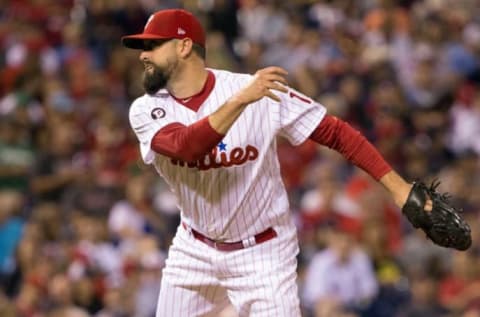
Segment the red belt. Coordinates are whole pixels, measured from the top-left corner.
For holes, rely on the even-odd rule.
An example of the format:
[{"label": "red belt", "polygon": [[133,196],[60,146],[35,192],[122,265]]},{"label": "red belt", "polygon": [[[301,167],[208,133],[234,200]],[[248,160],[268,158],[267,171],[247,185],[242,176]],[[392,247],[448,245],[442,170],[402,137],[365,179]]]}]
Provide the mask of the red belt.
[{"label": "red belt", "polygon": [[260,233],[250,238],[235,242],[219,242],[209,238],[200,233],[183,222],[181,223],[186,230],[191,232],[194,238],[206,244],[211,247],[216,249],[220,251],[231,251],[243,249],[251,246],[265,242],[277,236],[276,231],[271,227]]}]

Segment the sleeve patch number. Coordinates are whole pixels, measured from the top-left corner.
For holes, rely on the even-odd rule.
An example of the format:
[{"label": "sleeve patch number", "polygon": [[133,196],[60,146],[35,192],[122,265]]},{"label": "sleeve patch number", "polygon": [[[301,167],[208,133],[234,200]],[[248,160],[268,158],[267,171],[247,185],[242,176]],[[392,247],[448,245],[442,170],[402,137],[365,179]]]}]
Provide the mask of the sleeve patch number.
[{"label": "sleeve patch number", "polygon": [[291,98],[295,98],[305,103],[310,104],[313,102],[311,100],[299,95],[294,92],[290,91],[289,93],[289,97]]}]

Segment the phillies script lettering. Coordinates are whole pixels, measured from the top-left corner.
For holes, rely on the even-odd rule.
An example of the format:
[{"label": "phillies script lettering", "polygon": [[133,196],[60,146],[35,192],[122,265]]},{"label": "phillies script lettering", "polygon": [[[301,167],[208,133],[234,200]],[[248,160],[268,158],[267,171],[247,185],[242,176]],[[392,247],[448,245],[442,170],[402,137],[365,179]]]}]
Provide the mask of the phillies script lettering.
[{"label": "phillies script lettering", "polygon": [[[244,149],[240,147],[236,147],[231,150],[227,156],[227,152],[222,152],[218,155],[217,147],[213,148],[211,152],[199,160],[190,162],[186,162],[179,160],[175,159],[171,159],[172,164],[181,166],[185,166],[192,168],[197,168],[200,170],[206,170],[214,168],[229,167],[235,165],[241,165],[248,161],[252,161],[258,158],[259,153],[257,148],[251,145],[247,145]],[[216,158],[219,157],[219,160]]]}]

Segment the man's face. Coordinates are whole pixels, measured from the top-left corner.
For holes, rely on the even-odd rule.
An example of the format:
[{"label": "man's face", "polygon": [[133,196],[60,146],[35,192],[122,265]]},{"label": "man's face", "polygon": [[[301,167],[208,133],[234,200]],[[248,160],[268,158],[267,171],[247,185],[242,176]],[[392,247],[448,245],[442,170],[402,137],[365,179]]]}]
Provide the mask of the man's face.
[{"label": "man's face", "polygon": [[165,88],[172,76],[178,64],[178,59],[175,52],[174,41],[145,41],[144,49],[140,56],[140,58],[143,63],[145,68],[143,76],[143,86],[146,93],[151,95],[156,93],[160,89]]}]

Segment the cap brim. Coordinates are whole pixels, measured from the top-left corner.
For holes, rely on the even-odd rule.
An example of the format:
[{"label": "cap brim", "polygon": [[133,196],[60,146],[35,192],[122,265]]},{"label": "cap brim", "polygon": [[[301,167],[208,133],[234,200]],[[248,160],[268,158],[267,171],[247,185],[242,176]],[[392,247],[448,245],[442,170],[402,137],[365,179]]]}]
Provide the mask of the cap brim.
[{"label": "cap brim", "polygon": [[121,38],[122,45],[123,45],[128,48],[135,49],[144,49],[144,40],[158,40],[167,39],[166,37],[162,37],[158,35],[154,34],[135,34],[133,35],[125,36]]}]

